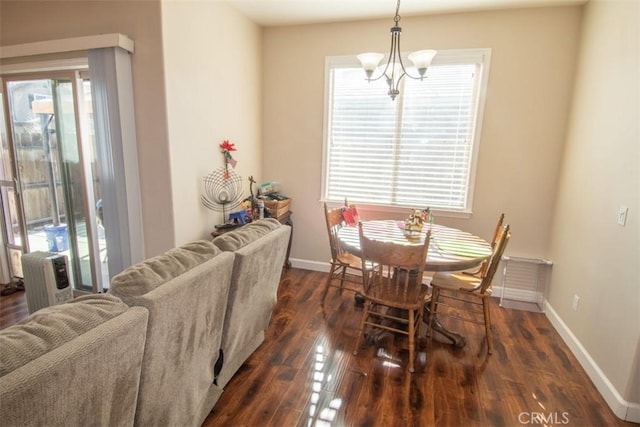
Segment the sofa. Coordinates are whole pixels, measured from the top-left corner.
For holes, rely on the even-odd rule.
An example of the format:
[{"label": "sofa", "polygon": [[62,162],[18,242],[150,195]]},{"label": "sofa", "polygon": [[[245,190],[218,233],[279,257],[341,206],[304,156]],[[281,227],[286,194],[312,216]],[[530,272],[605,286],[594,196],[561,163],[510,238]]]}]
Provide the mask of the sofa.
[{"label": "sofa", "polygon": [[[118,305],[123,315],[140,317],[136,337],[121,337],[125,342],[132,340],[129,346],[115,346],[110,339],[118,333],[110,332],[114,319],[109,319],[72,339],[84,339],[85,333],[100,344],[99,352],[111,352],[107,360],[79,345],[43,350],[24,366],[14,369],[9,366],[0,378],[1,389],[0,414],[23,425],[80,425],[199,426],[210,412],[234,374],[263,341],[276,300],[277,290],[291,230],[274,219],[264,219],[226,233],[212,240],[192,242],[127,268],[112,279],[107,294],[89,296],[95,299],[104,299]],[[25,323],[44,322],[51,311],[67,312],[68,306],[79,303],[79,297],[74,302],[41,310],[28,318]],[[45,378],[63,376],[63,372],[73,380],[61,382],[55,392],[50,391]],[[72,405],[56,406],[56,398],[67,393],[66,387],[74,387]],[[48,359],[55,352],[61,353],[53,361],[68,357],[83,369],[65,363],[64,369]],[[115,377],[111,382],[97,388],[92,384],[102,375]],[[83,368],[93,360],[107,364],[102,371]],[[44,418],[33,418],[28,408],[34,404],[42,410]],[[28,328],[24,323],[0,331],[0,340],[14,328]],[[92,329],[110,329],[101,340]],[[39,389],[43,397],[34,400],[31,388]],[[24,378],[34,383],[23,394]],[[0,365],[4,366],[5,350],[0,347]],[[128,334],[135,334],[137,328],[125,328]],[[71,419],[69,414],[76,412],[84,414]],[[21,392],[23,403],[13,395]],[[92,418],[94,411],[103,418]]]}]

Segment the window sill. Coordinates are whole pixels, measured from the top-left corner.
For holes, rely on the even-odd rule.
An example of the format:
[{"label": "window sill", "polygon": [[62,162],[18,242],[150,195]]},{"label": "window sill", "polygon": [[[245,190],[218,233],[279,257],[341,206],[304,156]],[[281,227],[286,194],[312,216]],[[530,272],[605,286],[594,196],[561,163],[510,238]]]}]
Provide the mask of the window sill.
[{"label": "window sill", "polygon": [[[373,215],[365,215],[369,216],[404,217],[408,215],[413,211],[414,208],[397,206],[377,204],[373,204],[364,202],[354,202],[357,206],[359,211],[362,213],[366,212]],[[446,210],[432,209],[432,212],[435,217],[466,219],[470,219],[472,215],[472,211],[458,211]],[[342,206],[344,202],[324,200],[321,200],[320,203],[326,202],[329,207],[335,207]],[[414,209],[420,208],[419,206]]]}]

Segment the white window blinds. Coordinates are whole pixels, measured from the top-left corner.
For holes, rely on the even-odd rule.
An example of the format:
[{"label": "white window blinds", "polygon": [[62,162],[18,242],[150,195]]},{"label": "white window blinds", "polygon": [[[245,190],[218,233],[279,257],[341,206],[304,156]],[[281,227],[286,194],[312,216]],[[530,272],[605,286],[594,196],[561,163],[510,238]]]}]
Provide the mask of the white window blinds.
[{"label": "white window blinds", "polygon": [[437,53],[441,57],[427,70],[427,78],[423,81],[404,78],[401,95],[393,102],[388,95],[386,83],[382,80],[368,83],[361,68],[356,65],[344,65],[344,61],[328,62],[328,73],[325,193],[326,200],[343,200],[346,196],[350,201],[411,207],[430,207],[441,210],[470,211],[475,138],[477,134],[482,69],[485,50],[468,55]]}]

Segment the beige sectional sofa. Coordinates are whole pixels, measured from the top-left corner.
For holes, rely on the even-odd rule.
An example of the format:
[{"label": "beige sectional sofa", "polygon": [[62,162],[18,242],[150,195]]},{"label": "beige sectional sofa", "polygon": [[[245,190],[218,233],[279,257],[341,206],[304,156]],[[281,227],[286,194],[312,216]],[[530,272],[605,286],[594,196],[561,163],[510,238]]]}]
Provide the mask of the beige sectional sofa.
[{"label": "beige sectional sofa", "polygon": [[[209,241],[193,242],[128,268],[113,278],[108,294],[78,298],[71,303],[40,310],[23,322],[0,332],[0,413],[8,425],[86,425],[199,426],[210,412],[233,375],[262,342],[275,304],[278,284],[291,230],[272,218],[255,222]],[[102,300],[117,307],[111,315],[80,330],[62,345],[46,347],[25,358],[36,346],[29,344],[7,353],[3,345],[6,339],[26,343],[34,325],[47,324],[52,312],[68,314],[71,306],[96,304]],[[66,336],[66,326],[53,324],[46,333]],[[4,363],[8,359],[26,359],[22,366]],[[83,314],[76,323],[85,324]],[[49,386],[52,377],[55,388]]]}]

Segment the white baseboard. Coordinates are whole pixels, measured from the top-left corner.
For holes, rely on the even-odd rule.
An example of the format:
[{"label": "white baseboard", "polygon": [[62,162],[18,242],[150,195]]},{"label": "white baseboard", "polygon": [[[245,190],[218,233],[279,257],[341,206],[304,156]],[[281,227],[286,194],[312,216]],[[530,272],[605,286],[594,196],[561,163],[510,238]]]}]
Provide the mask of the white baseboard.
[{"label": "white baseboard", "polygon": [[329,272],[330,268],[329,262],[322,262],[305,260],[303,259],[291,258],[290,260],[292,267],[314,271]]},{"label": "white baseboard", "polygon": [[622,398],[622,397],[583,346],[549,303],[545,299],[545,314],[568,347],[585,370],[587,374],[616,416],[623,420],[636,423],[640,423],[640,404],[628,402]]},{"label": "white baseboard", "polygon": [[626,403],[628,404],[627,413],[625,420],[631,422],[636,423],[640,423],[640,404],[636,403]]}]

